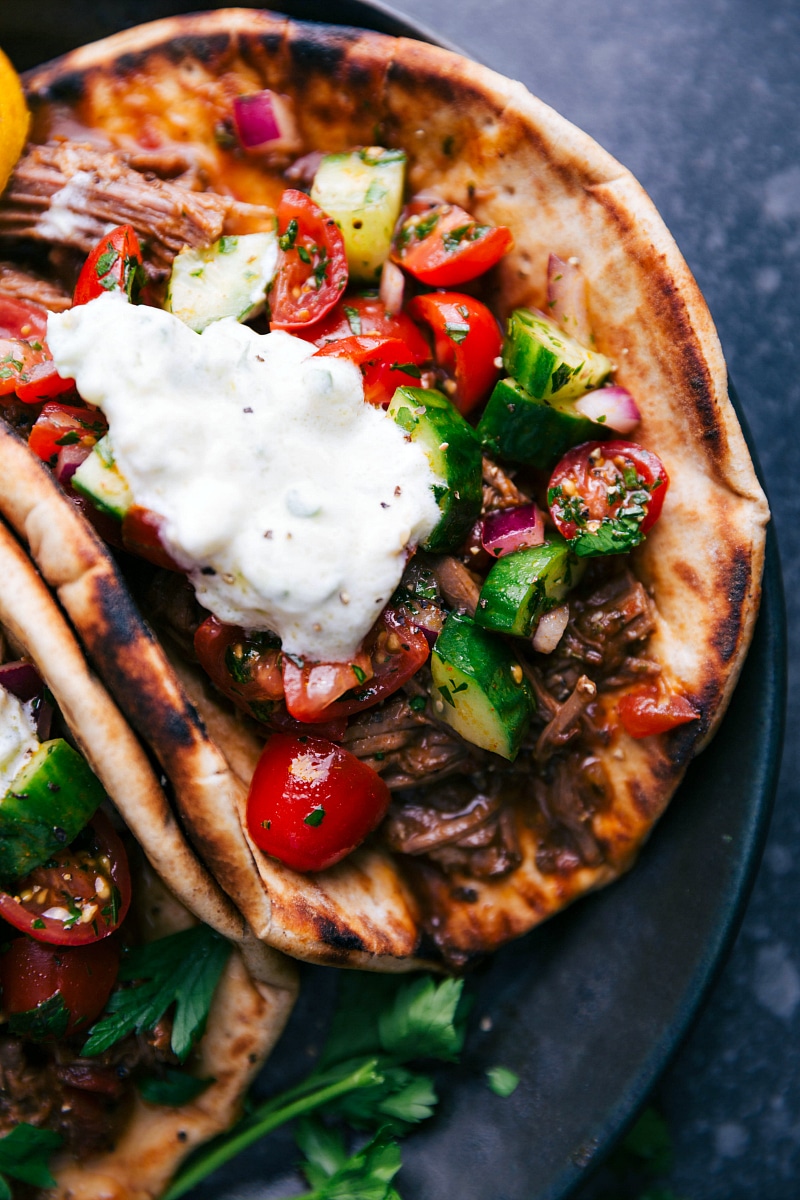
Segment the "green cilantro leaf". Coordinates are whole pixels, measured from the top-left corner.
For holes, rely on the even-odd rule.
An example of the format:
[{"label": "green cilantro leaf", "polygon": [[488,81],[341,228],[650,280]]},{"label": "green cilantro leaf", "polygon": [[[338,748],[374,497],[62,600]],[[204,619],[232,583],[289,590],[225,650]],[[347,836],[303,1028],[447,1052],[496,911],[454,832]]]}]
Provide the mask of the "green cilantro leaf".
[{"label": "green cilantro leaf", "polygon": [[427,976],[411,982],[397,991],[392,1008],[380,1014],[378,1025],[380,1040],[385,1051],[404,1061],[420,1058],[436,1058],[453,1062],[457,1057],[463,1045],[465,1030],[462,1022],[457,1019],[463,988],[463,980],[448,979],[438,982]]},{"label": "green cilantro leaf", "polygon": [[139,1082],[138,1089],[143,1099],[150,1104],[176,1107],[191,1102],[215,1081],[211,1078],[198,1078],[178,1069],[165,1068],[163,1076],[145,1078]]},{"label": "green cilantro leaf", "polygon": [[36,1041],[40,1041],[46,1038],[60,1039],[65,1035],[71,1014],[66,1006],[61,991],[56,992],[31,1010],[10,1014],[8,1018],[9,1031],[14,1035]]},{"label": "green cilantro leaf", "polygon": [[[52,1131],[40,1129],[23,1122],[0,1140],[0,1177],[8,1176],[35,1187],[46,1188],[56,1186],[48,1165],[49,1156],[62,1144],[62,1136]],[[9,1199],[12,1194],[7,1183],[3,1180]]]},{"label": "green cilantro leaf", "polygon": [[175,1006],[171,1045],[173,1051],[182,1062],[204,1029],[213,995],[231,949],[227,941],[207,926],[199,925],[154,942],[135,948],[121,964],[119,975],[120,980],[139,981],[136,987],[113,992],[107,1007],[107,1014],[93,1028],[82,1052],[88,1056],[99,1055],[133,1030],[140,1031],[153,1028],[174,1002]]},{"label": "green cilantro leaf", "polygon": [[489,1088],[497,1095],[504,1098],[511,1095],[518,1087],[520,1080],[519,1076],[513,1071],[501,1066],[496,1066],[486,1070],[486,1076]]}]

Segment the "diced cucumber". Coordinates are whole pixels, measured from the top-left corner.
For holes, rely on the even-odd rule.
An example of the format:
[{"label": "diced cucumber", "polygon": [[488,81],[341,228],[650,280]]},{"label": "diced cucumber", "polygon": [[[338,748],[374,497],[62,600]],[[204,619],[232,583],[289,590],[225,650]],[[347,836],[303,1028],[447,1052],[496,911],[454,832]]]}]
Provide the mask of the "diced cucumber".
[{"label": "diced cucumber", "polygon": [[612,367],[610,360],[598,352],[588,349],[562,330],[556,323],[543,314],[526,309],[517,309],[509,317],[503,351],[503,359],[506,369],[521,386],[535,398],[569,400],[578,398],[588,391],[598,388],[610,374]]},{"label": "diced cucumber", "polygon": [[78,468],[72,478],[72,485],[76,490],[90,499],[98,510],[121,520],[134,502],[132,493],[126,480],[116,465],[108,434],[105,435],[94,447],[91,453]]},{"label": "diced cucumber", "polygon": [[406,157],[402,151],[370,147],[356,151],[328,155],[323,158],[314,178],[310,196],[338,225],[343,235],[351,279],[372,282],[380,276],[382,267],[389,255],[393,231],[402,206]]},{"label": "diced cucumber", "polygon": [[539,546],[526,548],[500,558],[492,567],[481,590],[475,620],[482,627],[501,633],[527,637],[534,629],[542,615],[561,602],[583,574],[585,563],[577,561],[571,553],[568,543],[559,534],[553,534],[549,541]]},{"label": "diced cucumber", "polygon": [[387,412],[424,451],[434,472],[443,482],[433,489],[443,516],[422,548],[438,553],[453,551],[461,544],[480,514],[482,499],[482,451],[476,434],[443,393],[434,390],[403,386],[396,390]]},{"label": "diced cucumber", "polygon": [[54,739],[41,744],[14,779],[0,802],[0,875],[5,881],[20,878],[45,861],[75,838],[105,798],[105,791],[83,757],[62,739]]},{"label": "diced cucumber", "polygon": [[551,470],[569,448],[582,442],[605,437],[607,427],[577,413],[569,401],[536,399],[512,378],[498,381],[477,427],[478,436],[491,455],[511,461],[523,463],[542,470]]},{"label": "diced cucumber", "polygon": [[516,758],[535,709],[534,697],[511,650],[499,639],[482,629],[469,617],[452,613],[447,618],[431,654],[432,698],[437,716],[448,723],[467,741],[512,761]]},{"label": "diced cucumber", "polygon": [[200,332],[213,322],[225,317],[233,317],[242,322],[258,313],[264,305],[266,289],[275,274],[278,252],[277,236],[274,230],[244,235],[223,237],[211,245],[203,248],[185,247],[174,259],[165,307],[196,332]]}]

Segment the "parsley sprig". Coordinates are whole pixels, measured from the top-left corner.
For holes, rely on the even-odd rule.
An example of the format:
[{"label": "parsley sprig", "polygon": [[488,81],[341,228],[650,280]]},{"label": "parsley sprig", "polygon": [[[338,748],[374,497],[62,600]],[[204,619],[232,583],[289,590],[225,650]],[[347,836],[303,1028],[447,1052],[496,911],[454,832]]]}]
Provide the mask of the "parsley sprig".
[{"label": "parsley sprig", "polygon": [[133,1030],[140,1031],[153,1028],[171,1005],[175,1005],[171,1042],[172,1051],[183,1061],[204,1029],[213,995],[231,949],[230,944],[207,926],[199,925],[148,944],[137,947],[120,963],[119,978],[124,981],[136,981],[135,986],[114,992],[109,1001],[106,1014],[91,1030],[82,1054],[89,1056],[99,1055]]},{"label": "parsley sprig", "polygon": [[[392,1183],[401,1161],[395,1138],[432,1114],[437,1098],[433,1078],[409,1065],[419,1059],[456,1060],[463,1046],[466,1009],[462,996],[463,981],[436,981],[429,976],[399,982],[392,976],[364,976],[344,974],[340,984],[339,1001],[326,1045],[317,1067],[305,1080],[256,1107],[223,1138],[197,1152],[175,1178],[162,1200],[176,1200],[251,1144],[293,1119],[306,1118],[298,1127],[298,1140],[306,1159],[303,1169],[313,1190],[302,1200],[400,1200]],[[373,1132],[369,1141],[348,1157],[342,1132],[330,1126],[332,1121]]]},{"label": "parsley sprig", "polygon": [[8,1135],[0,1139],[0,1200],[12,1200],[12,1193],[8,1177],[41,1189],[56,1186],[48,1165],[49,1156],[62,1144],[62,1136],[52,1131],[39,1129],[27,1123],[18,1124]]}]

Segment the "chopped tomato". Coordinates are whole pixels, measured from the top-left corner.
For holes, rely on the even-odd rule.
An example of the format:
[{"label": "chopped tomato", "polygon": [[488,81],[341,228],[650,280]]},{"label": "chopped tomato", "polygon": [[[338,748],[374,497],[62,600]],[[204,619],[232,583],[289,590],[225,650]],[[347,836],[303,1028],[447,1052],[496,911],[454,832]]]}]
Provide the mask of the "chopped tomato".
[{"label": "chopped tomato", "polygon": [[20,401],[27,403],[36,403],[74,389],[74,381],[61,378],[57,372],[45,340],[48,312],[29,303],[0,297],[0,396],[15,393]]},{"label": "chopped tomato", "polygon": [[55,1001],[60,996],[63,1007],[63,1028],[59,1029],[59,1036],[68,1036],[92,1023],[104,1009],[117,977],[120,952],[119,939],[113,936],[88,945],[52,947],[25,937],[16,937],[0,955],[0,1007],[6,1016],[31,1012],[41,1005]]},{"label": "chopped tomato", "polygon": [[279,244],[278,268],[269,297],[272,329],[301,330],[324,317],[339,300],[347,284],[348,270],[343,237],[334,220],[326,215],[305,193],[290,188],[283,193],[277,209]]},{"label": "chopped tomato", "polygon": [[[363,648],[369,658],[373,675],[353,686],[352,681],[348,692],[324,705],[320,703],[325,691],[317,687],[314,673],[322,667],[330,669],[331,664],[304,664],[300,666],[284,655],[283,675],[287,707],[291,715],[301,721],[328,721],[372,707],[396,691],[422,666],[429,656],[429,644],[422,630],[414,624],[412,616],[402,608],[386,608],[365,640]],[[340,669],[342,664],[332,664]],[[337,676],[340,683],[344,676]]]},{"label": "chopped tomato", "polygon": [[667,473],[661,461],[655,454],[641,446],[627,441],[586,442],[569,450],[552,473],[546,499],[558,532],[573,543],[573,548],[578,555],[621,553],[639,544],[660,515],[669,482]]},{"label": "chopped tomato", "polygon": [[390,802],[390,790],[377,773],[347,750],[321,738],[274,733],[267,742],[255,771],[248,796],[247,819],[250,835],[258,847],[294,870],[305,872],[322,870],[335,864],[357,847],[382,819]]},{"label": "chopped tomato", "polygon": [[372,661],[368,654],[360,650],[351,662],[335,663],[315,662],[303,662],[288,655],[283,655],[283,677],[286,706],[291,716],[302,722],[315,722],[333,717],[330,709],[334,702],[350,690],[364,685],[373,675]]},{"label": "chopped tomato", "polygon": [[618,714],[623,727],[630,736],[637,739],[668,731],[681,725],[699,719],[700,715],[686,697],[677,693],[662,694],[655,685],[649,685],[624,694],[618,702]]},{"label": "chopped tomato", "polygon": [[331,342],[355,336],[383,336],[389,338],[398,338],[408,345],[414,363],[422,363],[430,359],[430,350],[425,339],[409,316],[402,312],[394,314],[388,312],[385,305],[375,293],[366,293],[347,297],[339,301],[327,316],[308,329],[297,331],[320,348]]},{"label": "chopped tomato", "polygon": [[32,451],[41,459],[51,465],[55,464],[60,450],[63,446],[80,445],[91,448],[107,430],[107,423],[101,411],[52,402],[45,404],[31,430],[28,443]]},{"label": "chopped tomato", "polygon": [[420,371],[416,358],[408,345],[399,339],[380,336],[353,336],[331,342],[316,351],[314,357],[338,357],[347,358],[360,368],[363,379],[365,401],[377,406],[388,407],[397,388],[401,386],[419,386]]},{"label": "chopped tomato", "polygon": [[261,719],[268,717],[274,704],[283,699],[284,689],[280,663],[280,641],[273,633],[246,632],[242,628],[222,623],[215,615],[210,615],[198,628],[194,636],[194,647],[201,665],[221,692],[245,709]]},{"label": "chopped tomato", "polygon": [[420,281],[433,287],[452,287],[474,279],[496,264],[513,247],[513,238],[508,227],[479,224],[469,213],[455,205],[419,198],[411,201],[394,242],[392,259]]},{"label": "chopped tomato", "polygon": [[142,506],[133,505],[126,513],[122,520],[121,529],[122,543],[125,549],[164,569],[180,572],[184,569],[176,563],[162,541],[161,532],[164,522],[160,515]]},{"label": "chopped tomato", "polygon": [[73,305],[84,304],[108,291],[120,291],[125,293],[129,299],[136,300],[143,280],[142,257],[137,235],[131,225],[125,224],[112,230],[101,238],[85,262],[78,279],[73,298]]},{"label": "chopped tomato", "polygon": [[454,379],[456,387],[453,402],[462,414],[470,412],[487,394],[500,377],[500,370],[495,364],[502,351],[502,339],[496,319],[489,309],[479,301],[460,293],[442,292],[422,295],[413,299],[408,306],[409,315],[418,321],[426,323],[432,329],[435,361]]},{"label": "chopped tomato", "polygon": [[0,892],[0,917],[36,940],[51,944],[82,945],[107,937],[122,923],[130,905],[131,887],[127,857],[122,842],[103,813],[98,811],[68,849],[64,849],[16,883],[14,894]]}]

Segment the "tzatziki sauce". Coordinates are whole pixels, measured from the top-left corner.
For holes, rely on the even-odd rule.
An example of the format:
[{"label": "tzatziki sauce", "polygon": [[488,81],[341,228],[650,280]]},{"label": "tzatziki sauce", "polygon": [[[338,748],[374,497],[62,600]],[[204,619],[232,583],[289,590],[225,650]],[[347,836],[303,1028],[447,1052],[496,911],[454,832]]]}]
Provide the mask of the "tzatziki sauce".
[{"label": "tzatziki sauce", "polygon": [[345,661],[352,657],[399,582],[409,550],[426,538],[441,517],[432,488],[440,483],[423,452],[382,410],[364,402],[361,372],[347,359],[313,357],[315,346],[282,331],[262,335],[230,318],[216,321],[198,335],[167,311],[131,304],[122,295],[110,293],[48,319],[47,341],[61,376],[74,378],[82,398],[106,413],[114,458],[137,502],[164,518],[163,541],[176,561],[187,569],[200,603],[225,623],[279,633],[285,650],[313,661]]},{"label": "tzatziki sauce", "polygon": [[22,702],[5,688],[0,685],[0,795],[4,795],[13,780],[40,744],[36,731],[36,721],[32,714],[30,702],[26,704]]}]

